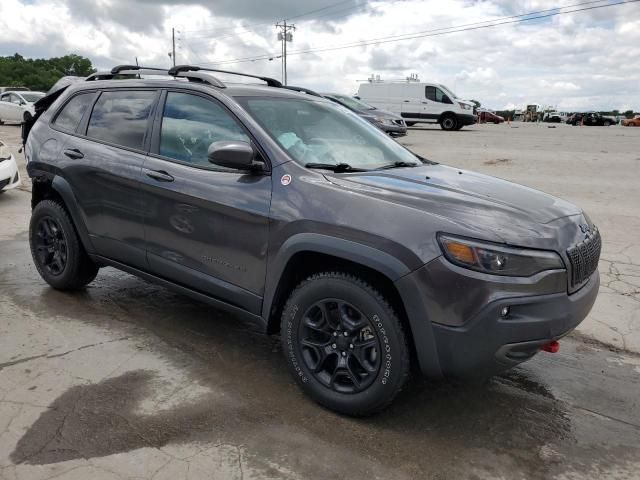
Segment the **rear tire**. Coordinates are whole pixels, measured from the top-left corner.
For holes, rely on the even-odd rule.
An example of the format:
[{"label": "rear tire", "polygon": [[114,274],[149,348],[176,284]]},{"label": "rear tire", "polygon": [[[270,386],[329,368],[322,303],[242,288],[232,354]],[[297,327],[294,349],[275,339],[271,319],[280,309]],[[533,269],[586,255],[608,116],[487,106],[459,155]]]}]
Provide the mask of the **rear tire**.
[{"label": "rear tire", "polygon": [[30,112],[24,112],[23,118],[23,122],[26,123],[27,123],[31,120],[32,116]]},{"label": "rear tire", "polygon": [[607,127],[611,125],[611,122],[607,121],[604,121],[603,124],[603,126]]},{"label": "rear tire", "polygon": [[281,341],[290,371],[303,391],[318,403],[337,412],[354,416],[365,416],[380,411],[390,404],[406,383],[409,372],[409,350],[406,337],[401,323],[388,301],[372,286],[355,276],[337,272],[326,272],[313,275],[301,283],[291,294],[283,311],[281,322]]},{"label": "rear tire", "polygon": [[44,200],[37,204],[32,213],[29,231],[29,236],[31,251],[34,263],[41,277],[54,288],[61,290],[73,290],[82,289],[96,277],[99,268],[88,256],[85,251],[69,216],[65,209],[57,202],[49,200]]},{"label": "rear tire", "polygon": [[451,131],[455,130],[458,125],[458,121],[455,115],[449,114],[445,115],[440,121],[440,125],[443,130],[447,131]]}]

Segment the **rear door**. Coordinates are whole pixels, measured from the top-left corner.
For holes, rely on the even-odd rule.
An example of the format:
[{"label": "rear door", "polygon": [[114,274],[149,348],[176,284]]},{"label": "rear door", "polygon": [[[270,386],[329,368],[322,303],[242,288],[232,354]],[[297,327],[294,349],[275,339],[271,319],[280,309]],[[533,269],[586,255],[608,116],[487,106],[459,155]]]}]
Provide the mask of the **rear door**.
[{"label": "rear door", "polygon": [[64,171],[73,187],[93,244],[100,255],[135,267],[146,268],[144,233],[144,199],[141,189],[142,169],[150,139],[150,125],[159,92],[154,89],[116,89],[97,92],[97,98],[89,114],[85,115],[76,135],[71,136],[64,147],[62,156],[67,164]]},{"label": "rear door", "polygon": [[268,219],[271,197],[271,179],[269,175],[247,173],[216,166],[208,161],[207,151],[212,142],[228,140],[252,141],[251,137],[231,112],[215,99],[210,96],[196,92],[169,89],[162,97],[163,108],[158,110],[155,121],[151,152],[144,165],[143,188],[148,205],[145,223],[145,236],[147,244],[147,256],[151,270],[156,274],[257,314],[260,310],[264,287],[268,238]]}]

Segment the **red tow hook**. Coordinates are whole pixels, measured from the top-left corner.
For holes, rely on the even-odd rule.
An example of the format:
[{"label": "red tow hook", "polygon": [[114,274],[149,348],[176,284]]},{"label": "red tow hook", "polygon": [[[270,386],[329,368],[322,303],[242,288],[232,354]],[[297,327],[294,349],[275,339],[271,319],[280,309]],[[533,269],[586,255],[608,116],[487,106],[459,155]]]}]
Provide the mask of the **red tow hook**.
[{"label": "red tow hook", "polygon": [[544,352],[556,353],[560,350],[560,345],[558,341],[552,341],[545,344],[541,347],[541,350],[546,351]]}]

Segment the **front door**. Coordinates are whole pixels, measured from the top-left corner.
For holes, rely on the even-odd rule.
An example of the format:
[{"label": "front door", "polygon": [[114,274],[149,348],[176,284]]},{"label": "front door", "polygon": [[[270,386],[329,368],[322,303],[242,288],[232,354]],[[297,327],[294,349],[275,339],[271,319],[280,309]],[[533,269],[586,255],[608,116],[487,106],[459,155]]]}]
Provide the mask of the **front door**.
[{"label": "front door", "polygon": [[143,170],[146,209],[145,228],[148,261],[152,271],[156,274],[252,312],[259,313],[264,289],[268,235],[268,218],[271,196],[271,177],[267,175],[247,173],[216,166],[208,161],[207,152],[212,142],[230,140],[251,141],[250,137],[234,116],[220,103],[207,95],[177,91],[169,91],[163,96],[164,108],[156,117],[152,144],[152,152],[145,162]]},{"label": "front door", "polygon": [[22,106],[22,100],[16,93],[5,93],[0,98],[0,120],[11,122],[23,122],[23,113],[24,109]]}]

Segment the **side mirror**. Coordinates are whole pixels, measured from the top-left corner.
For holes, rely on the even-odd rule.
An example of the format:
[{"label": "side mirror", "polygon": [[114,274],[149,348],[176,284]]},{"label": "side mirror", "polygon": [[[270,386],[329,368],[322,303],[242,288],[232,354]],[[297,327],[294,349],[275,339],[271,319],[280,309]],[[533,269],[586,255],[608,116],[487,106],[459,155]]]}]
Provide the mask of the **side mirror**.
[{"label": "side mirror", "polygon": [[228,168],[239,170],[254,170],[260,163],[254,161],[256,153],[253,147],[250,143],[242,141],[219,141],[211,144],[208,149],[208,159],[211,163]]}]

